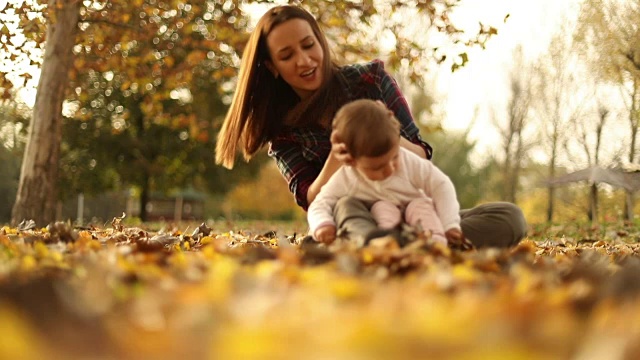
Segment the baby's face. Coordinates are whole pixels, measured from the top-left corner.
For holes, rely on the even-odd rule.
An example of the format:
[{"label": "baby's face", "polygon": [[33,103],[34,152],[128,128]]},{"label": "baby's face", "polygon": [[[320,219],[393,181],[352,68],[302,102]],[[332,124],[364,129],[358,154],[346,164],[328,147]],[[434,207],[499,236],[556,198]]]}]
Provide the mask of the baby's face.
[{"label": "baby's face", "polygon": [[364,176],[370,180],[375,181],[380,181],[386,179],[392,175],[398,169],[399,147],[399,142],[386,153],[380,156],[374,157],[359,157],[355,159],[352,166]]}]

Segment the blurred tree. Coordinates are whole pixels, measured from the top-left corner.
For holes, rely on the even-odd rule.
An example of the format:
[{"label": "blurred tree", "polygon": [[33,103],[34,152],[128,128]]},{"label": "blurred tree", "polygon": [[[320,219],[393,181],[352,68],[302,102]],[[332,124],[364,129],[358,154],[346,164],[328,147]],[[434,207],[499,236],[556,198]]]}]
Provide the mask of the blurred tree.
[{"label": "blurred tree", "polygon": [[[640,21],[640,0],[585,0],[582,4],[578,24],[574,35],[576,40],[582,47],[583,53],[597,78],[609,83],[618,85],[625,94],[628,108],[628,117],[630,133],[630,142],[627,159],[630,164],[637,162],[637,138],[640,125],[640,29],[638,25]],[[625,209],[625,217],[631,220],[633,212],[633,193],[627,193]]]},{"label": "blurred tree", "polygon": [[[609,109],[603,105],[598,106],[598,116],[593,128],[590,129],[584,122],[577,123],[577,127],[578,135],[588,160],[588,166],[596,166],[600,165],[600,156],[602,145],[602,135],[608,119]],[[590,204],[588,212],[588,216],[590,221],[597,223],[598,219],[598,184],[594,182],[595,183],[590,184]]]},{"label": "blurred tree", "polygon": [[17,192],[20,173],[20,163],[24,149],[26,138],[26,128],[28,121],[28,110],[26,105],[8,100],[0,100],[0,164],[2,176],[0,176],[0,203],[4,205],[0,207],[0,222],[8,222],[11,218],[11,209]]},{"label": "blurred tree", "polygon": [[506,121],[503,125],[498,117],[494,118],[494,125],[498,129],[501,139],[501,148],[503,160],[502,165],[503,183],[501,187],[502,191],[502,199],[516,204],[521,171],[526,160],[527,151],[537,140],[533,138],[526,138],[525,129],[530,123],[530,113],[532,98],[532,76],[535,71],[531,65],[525,62],[521,48],[517,47],[514,51],[514,64],[508,78],[510,94],[507,104],[507,112]]},{"label": "blurred tree", "polygon": [[[386,45],[391,47],[386,54],[387,65],[394,70],[403,67],[408,71],[408,78],[414,83],[421,83],[428,70],[436,64],[451,64],[452,72],[469,62],[468,47],[479,46],[483,48],[488,40],[497,33],[497,29],[479,22],[477,28],[468,33],[461,30],[452,20],[452,14],[461,2],[446,0],[419,0],[415,1],[391,0],[382,2],[373,0],[353,1],[339,1],[297,0],[292,3],[300,4],[310,10],[317,18],[330,41],[339,62],[353,62],[362,59],[363,55],[367,58],[376,57],[381,54],[382,38],[386,39]],[[408,24],[420,24],[420,26],[408,26]]]},{"label": "blurred tree", "polygon": [[[456,189],[458,200],[462,208],[469,208],[475,206],[482,197],[483,190],[479,172],[474,166],[471,158],[475,148],[475,142],[469,140],[469,133],[475,122],[475,116],[464,131],[445,131],[441,124],[443,117],[435,109],[437,103],[436,95],[423,89],[418,89],[404,82],[409,77],[404,73],[398,76],[398,84],[404,84],[403,89],[413,92],[410,103],[412,113],[416,119],[422,134],[434,148],[433,163],[441,169],[452,181]],[[433,88],[427,85],[426,89]]]},{"label": "blurred tree", "polygon": [[[62,109],[68,73],[71,66],[72,56],[71,49],[74,44],[78,18],[79,1],[48,0],[47,14],[51,22],[46,31],[46,43],[44,51],[44,57],[32,119],[28,131],[29,135],[22,163],[18,190],[12,213],[12,222],[16,223],[24,219],[32,219],[41,225],[54,219],[57,196],[56,182],[58,173],[59,147],[61,139]],[[38,22],[34,22],[34,27],[38,28]],[[27,18],[27,10],[23,10]]]},{"label": "blurred tree", "polygon": [[472,165],[471,156],[475,147],[475,142],[469,141],[468,136],[468,131],[463,132],[442,132],[434,133],[429,136],[429,141],[435,149],[442,150],[434,153],[433,163],[441,169],[452,181],[456,189],[456,191],[461,208],[471,208],[478,204],[484,193],[483,185],[479,169],[475,169]]},{"label": "blurred tree", "polygon": [[[567,157],[562,152],[562,147],[572,138],[571,124],[578,120],[585,104],[587,95],[582,90],[583,85],[580,80],[584,74],[571,37],[567,36],[571,24],[567,20],[562,23],[550,42],[548,52],[537,59],[533,81],[533,90],[535,95],[532,100],[533,111],[541,129],[542,141],[542,149],[547,153],[549,160],[546,177],[550,179],[556,177],[556,172],[559,160]],[[547,190],[547,199],[546,218],[550,223],[553,219],[555,204],[555,187],[549,186]]]},{"label": "blurred tree", "polygon": [[[146,205],[152,190],[165,191],[191,183],[196,174],[207,173],[206,169],[214,166],[210,155],[204,156],[207,147],[214,149],[213,119],[220,119],[226,111],[226,105],[222,101],[225,91],[220,87],[229,81],[234,72],[232,68],[237,60],[233,48],[244,42],[244,33],[239,30],[246,26],[246,20],[238,19],[239,11],[233,3],[220,4],[204,1],[188,4],[147,1],[136,1],[132,9],[128,4],[117,2],[105,4],[110,14],[118,14],[117,24],[125,24],[124,28],[113,32],[114,20],[111,16],[104,24],[105,11],[87,18],[87,30],[82,43],[75,47],[76,59],[72,85],[77,96],[76,119],[95,121],[94,127],[104,135],[92,146],[96,150],[117,151],[116,156],[109,154],[100,162],[104,168],[93,172],[117,174],[118,182],[140,188],[140,218],[146,221]],[[90,161],[74,169],[94,170],[96,163],[95,159],[84,159]],[[194,104],[194,94],[205,94]],[[225,183],[216,175],[217,184]],[[82,76],[88,69],[90,76]],[[221,191],[225,186],[216,186]],[[113,146],[103,147],[110,142]]]},{"label": "blurred tree", "polygon": [[[167,192],[172,189],[191,185],[214,194],[220,194],[229,190],[240,179],[253,176],[265,160],[264,156],[249,164],[241,163],[236,171],[232,173],[212,162],[213,130],[208,119],[213,118],[217,108],[224,108],[219,97],[207,98],[216,87],[213,83],[214,89],[207,88],[199,89],[193,101],[182,105],[179,100],[166,100],[162,103],[164,110],[171,118],[171,124],[162,125],[145,116],[140,109],[145,105],[138,95],[125,96],[117,86],[108,98],[109,105],[95,105],[101,102],[102,91],[92,92],[86,103],[81,104],[82,109],[89,108],[94,103],[92,119],[68,121],[64,125],[60,179],[64,187],[63,198],[78,193],[97,193],[111,189],[116,190],[135,185],[140,191],[140,219],[146,220],[146,204],[152,191]],[[127,109],[122,113],[117,113],[116,108]]]},{"label": "blurred tree", "polygon": [[258,176],[254,179],[240,183],[231,191],[227,195],[224,200],[222,207],[226,217],[231,220],[238,218],[249,219],[290,220],[306,219],[306,213],[296,205],[292,195],[289,191],[286,183],[280,174],[275,163],[271,161],[263,165]]},{"label": "blurred tree", "polygon": [[499,159],[497,154],[487,153],[483,163],[482,163],[477,170],[479,180],[478,183],[478,191],[480,198],[479,202],[502,201],[504,192],[504,180],[503,169],[504,165],[503,160]]},{"label": "blurred tree", "polygon": [[[63,96],[75,103],[84,120],[90,119],[96,106],[113,106],[112,113],[137,114],[131,121],[137,121],[137,138],[145,143],[154,132],[145,133],[146,127],[167,126],[173,120],[170,112],[163,109],[163,103],[181,93],[191,96],[189,86],[204,81],[228,79],[234,74],[233,67],[238,61],[234,49],[243,43],[246,34],[240,30],[247,24],[234,3],[226,2],[200,1],[196,5],[190,4],[136,0],[129,2],[122,1],[106,2],[95,1],[66,3],[52,1],[48,6],[39,8],[33,2],[14,9],[26,24],[24,32],[42,27],[45,23],[32,21],[32,11],[40,9],[44,18],[50,21],[49,31],[69,28],[80,32],[77,38],[71,33],[66,33],[65,42],[55,41],[56,37],[48,36],[47,46],[60,46],[54,54],[69,54],[74,56],[71,70],[60,67],[48,72],[46,49],[41,79],[46,79],[48,74],[63,74],[65,78],[54,81],[61,87],[53,90],[39,89],[39,94],[46,98],[52,90],[60,100],[51,101],[59,104],[59,109],[51,109],[50,114],[58,114],[55,118],[39,120],[35,117],[32,124],[45,124],[53,129],[55,134],[60,134],[60,116]],[[24,186],[24,196],[19,192],[14,221],[28,217],[40,222],[50,221],[53,215],[52,205],[57,195],[54,186],[55,182],[46,181],[47,191],[28,191],[29,186]],[[53,140],[41,138],[41,132],[31,131],[32,144],[51,142],[54,148],[42,147],[49,154],[47,172],[44,179],[56,179],[60,138],[56,135]],[[94,79],[102,76],[106,81],[93,81],[104,94],[90,103],[89,107],[78,106],[89,96],[82,92],[92,88],[81,81],[89,78],[80,74],[94,74]],[[115,79],[125,97],[132,96],[132,100],[119,104],[106,101],[114,89],[110,83]],[[137,184],[148,184],[150,180],[148,163],[138,175]],[[73,14],[74,18],[66,18],[64,24],[58,22],[63,14]],[[139,158],[153,158],[155,154],[145,151]],[[69,71],[71,85],[66,88],[66,75]],[[124,128],[127,119],[120,115],[121,124]],[[143,199],[149,186],[142,185]],[[36,171],[44,166],[26,166]],[[218,88],[210,96],[220,97]],[[35,206],[47,202],[47,207]],[[200,138],[212,137],[207,133]],[[27,149],[26,164],[30,153]],[[36,42],[43,39],[33,37]],[[123,108],[127,104],[134,108]],[[211,124],[208,118],[204,124]]]},{"label": "blurred tree", "polygon": [[0,146],[0,162],[2,165],[2,170],[3,176],[0,177],[0,202],[5,205],[0,208],[0,223],[4,223],[10,221],[11,215],[11,206],[14,202],[19,178],[20,162],[21,157],[11,151],[3,146]]}]

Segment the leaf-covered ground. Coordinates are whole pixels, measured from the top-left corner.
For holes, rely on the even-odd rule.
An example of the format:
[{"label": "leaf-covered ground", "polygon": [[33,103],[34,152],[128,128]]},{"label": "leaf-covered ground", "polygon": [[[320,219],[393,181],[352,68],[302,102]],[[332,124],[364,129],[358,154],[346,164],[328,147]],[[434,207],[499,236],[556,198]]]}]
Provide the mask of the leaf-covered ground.
[{"label": "leaf-covered ground", "polygon": [[385,240],[359,250],[343,243],[330,248],[299,246],[302,236],[275,224],[269,231],[252,232],[228,225],[219,229],[203,225],[184,230],[167,228],[156,230],[123,226],[118,218],[104,228],[75,228],[59,222],[40,229],[29,223],[0,229],[0,359],[423,359],[640,359],[640,233],[636,227],[617,225],[595,228],[566,225],[531,230],[530,236],[515,248],[462,251],[433,246],[421,239],[402,249]]}]

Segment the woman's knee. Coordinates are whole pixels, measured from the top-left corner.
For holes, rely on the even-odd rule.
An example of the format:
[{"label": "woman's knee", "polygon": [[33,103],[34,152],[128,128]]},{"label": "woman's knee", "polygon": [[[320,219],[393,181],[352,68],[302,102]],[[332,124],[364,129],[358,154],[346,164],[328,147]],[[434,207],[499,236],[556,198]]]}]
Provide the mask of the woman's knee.
[{"label": "woman's knee", "polygon": [[513,203],[505,202],[495,202],[491,203],[483,204],[471,209],[461,211],[461,225],[464,233],[476,246],[481,247],[487,246],[506,247],[515,245],[525,237],[527,232],[527,224],[523,213],[521,209]]},{"label": "woman's knee", "polygon": [[514,240],[514,244],[518,243],[521,240],[525,237],[527,233],[528,227],[524,214],[520,207],[512,203],[505,202],[502,203],[504,214],[506,220],[511,226],[513,232]]},{"label": "woman's knee", "polygon": [[506,223],[511,229],[513,236],[512,243],[509,245],[515,245],[527,235],[527,222],[521,209],[516,204],[508,202],[500,202],[495,204],[500,206],[500,210],[502,217]]}]

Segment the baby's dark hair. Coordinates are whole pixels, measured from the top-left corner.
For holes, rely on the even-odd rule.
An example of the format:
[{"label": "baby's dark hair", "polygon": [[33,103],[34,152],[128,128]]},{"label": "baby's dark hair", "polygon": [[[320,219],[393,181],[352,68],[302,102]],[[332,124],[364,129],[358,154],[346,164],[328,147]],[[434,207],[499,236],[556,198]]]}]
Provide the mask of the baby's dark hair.
[{"label": "baby's dark hair", "polygon": [[346,104],[339,109],[333,121],[332,127],[337,133],[340,139],[346,146],[347,150],[354,159],[361,157],[377,157],[385,154],[391,150],[393,146],[397,146],[400,136],[400,124],[392,112],[383,103],[367,99],[361,99]]}]

